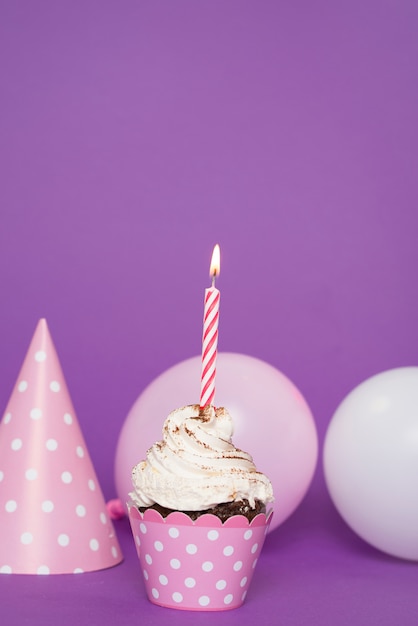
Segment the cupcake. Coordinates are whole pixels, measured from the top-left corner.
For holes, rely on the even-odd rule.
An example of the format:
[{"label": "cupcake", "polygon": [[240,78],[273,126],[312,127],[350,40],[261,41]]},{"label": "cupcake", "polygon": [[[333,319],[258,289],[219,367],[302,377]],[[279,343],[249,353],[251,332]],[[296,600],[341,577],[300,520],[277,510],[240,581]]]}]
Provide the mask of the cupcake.
[{"label": "cupcake", "polygon": [[235,608],[243,604],[271,518],[271,512],[266,508],[273,499],[272,487],[268,478],[256,469],[252,457],[232,444],[232,421],[227,409],[208,406],[202,409],[196,404],[173,411],[164,422],[163,440],[154,444],[147,452],[146,459],[134,467],[132,477],[134,489],[130,495],[131,500],[128,504],[131,525],[149,599],[154,603],[167,607],[188,610],[222,610]]}]

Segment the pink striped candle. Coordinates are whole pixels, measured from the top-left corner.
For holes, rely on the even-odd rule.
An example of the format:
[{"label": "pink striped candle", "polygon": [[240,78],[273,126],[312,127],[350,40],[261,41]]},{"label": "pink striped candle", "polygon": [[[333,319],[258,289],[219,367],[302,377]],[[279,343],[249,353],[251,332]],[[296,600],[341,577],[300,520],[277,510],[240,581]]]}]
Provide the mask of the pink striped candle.
[{"label": "pink striped candle", "polygon": [[200,396],[200,407],[203,408],[213,404],[215,389],[216,366],[218,335],[220,292],[215,287],[215,279],[220,271],[220,249],[218,244],[216,244],[213,251],[210,269],[210,275],[212,278],[212,286],[205,290],[204,315],[203,326],[202,353],[201,391]]}]

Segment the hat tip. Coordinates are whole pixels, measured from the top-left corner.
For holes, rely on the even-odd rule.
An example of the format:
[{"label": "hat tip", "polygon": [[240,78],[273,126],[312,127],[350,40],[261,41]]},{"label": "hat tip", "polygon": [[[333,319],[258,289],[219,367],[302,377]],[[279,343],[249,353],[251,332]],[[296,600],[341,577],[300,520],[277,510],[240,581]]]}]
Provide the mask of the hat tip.
[{"label": "hat tip", "polygon": [[37,329],[41,329],[45,330],[49,328],[48,327],[47,321],[45,317],[41,317],[38,322],[37,325]]}]

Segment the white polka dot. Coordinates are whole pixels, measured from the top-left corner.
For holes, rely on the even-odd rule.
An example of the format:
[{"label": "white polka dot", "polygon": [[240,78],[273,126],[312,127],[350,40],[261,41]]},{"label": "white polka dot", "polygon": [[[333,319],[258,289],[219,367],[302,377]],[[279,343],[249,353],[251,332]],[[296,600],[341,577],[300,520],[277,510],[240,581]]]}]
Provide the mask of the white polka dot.
[{"label": "white polka dot", "polygon": [[73,571],[74,574],[77,574],[84,573],[84,570],[81,568],[75,568]]},{"label": "white polka dot", "polygon": [[227,594],[224,599],[224,604],[229,605],[233,600],[233,595],[231,594]]},{"label": "white polka dot", "polygon": [[12,415],[9,411],[8,413],[6,413],[3,419],[3,423],[7,424],[11,421]]},{"label": "white polka dot", "polygon": [[146,534],[147,532],[147,528],[145,524],[144,523],[140,523],[140,530],[142,534]]},{"label": "white polka dot", "polygon": [[28,388],[28,384],[27,381],[23,380],[19,382],[18,387],[18,391],[20,392],[24,392]]},{"label": "white polka dot", "polygon": [[151,590],[152,596],[156,599],[160,598],[159,597],[159,593],[157,589],[156,588],[152,588],[152,592]]},{"label": "white polka dot", "polygon": [[42,504],[41,507],[43,512],[49,513],[53,511],[54,507],[54,506],[53,502],[49,500],[45,500]]},{"label": "white polka dot", "polygon": [[210,530],[207,536],[209,540],[213,541],[217,540],[219,536],[219,532],[215,530]]},{"label": "white polka dot", "polygon": [[243,565],[243,563],[242,561],[238,561],[234,563],[233,567],[234,571],[240,571]]},{"label": "white polka dot", "polygon": [[99,547],[99,543],[98,540],[93,538],[93,539],[90,540],[89,545],[90,549],[93,551],[98,551]]},{"label": "white polka dot", "polygon": [[51,438],[46,441],[46,446],[47,450],[51,451],[55,451],[56,450],[58,446],[58,442],[54,439]]},{"label": "white polka dot", "polygon": [[169,531],[169,536],[172,538],[178,538],[180,533],[178,529],[174,527],[170,527],[168,533]]},{"label": "white polka dot", "polygon": [[252,546],[251,551],[252,555],[253,554],[257,551],[258,547],[258,543],[256,543]]},{"label": "white polka dot", "polygon": [[170,560],[170,566],[174,569],[179,569],[181,566],[181,562],[177,559],[174,558]]},{"label": "white polka dot", "polygon": [[216,585],[216,589],[221,590],[225,589],[227,584],[225,580],[221,579],[217,581],[215,587]]},{"label": "white polka dot", "polygon": [[162,543],[163,542],[157,541],[154,542],[154,547],[156,551],[161,552],[164,550],[164,547]]},{"label": "white polka dot", "polygon": [[20,438],[16,438],[12,440],[11,445],[12,450],[17,451],[21,449],[23,444],[22,440]]},{"label": "white polka dot", "polygon": [[2,471],[0,471],[0,482],[3,481],[4,477],[4,472]]},{"label": "white polka dot", "polygon": [[42,575],[46,575],[50,574],[50,570],[48,566],[44,565],[40,565],[37,570],[37,574]]},{"label": "white polka dot", "polygon": [[101,512],[99,518],[100,516],[100,522],[101,520],[102,524],[106,524],[107,522],[107,517],[105,513],[103,512]]},{"label": "white polka dot", "polygon": [[42,416],[42,410],[39,408],[34,408],[30,411],[30,415],[31,419],[36,420],[40,419]]},{"label": "white polka dot", "polygon": [[147,553],[145,556],[145,560],[148,565],[151,565],[152,563],[152,559],[151,555]]},{"label": "white polka dot", "polygon": [[213,563],[209,561],[205,561],[202,565],[202,570],[206,572],[208,572],[212,571],[213,567]]},{"label": "white polka dot", "polygon": [[247,590],[245,590],[241,597],[242,601],[244,601],[246,597],[247,593]]},{"label": "white polka dot", "polygon": [[208,596],[202,595],[204,596],[199,597],[198,601],[200,606],[208,606],[210,602],[210,598]]},{"label": "white polka dot", "polygon": [[258,559],[255,559],[252,565],[252,569],[254,569],[256,566]]},{"label": "white polka dot", "polygon": [[46,354],[43,350],[40,350],[35,353],[35,359],[37,362],[41,362],[45,361],[47,355]]},{"label": "white polka dot", "polygon": [[179,592],[175,592],[172,594],[172,598],[176,603],[180,603],[183,601],[183,597],[181,593]]},{"label": "white polka dot", "polygon": [[186,552],[191,555],[196,554],[197,552],[197,546],[194,544],[188,544],[186,547]]},{"label": "white polka dot", "polygon": [[12,569],[11,567],[7,565],[4,565],[0,567],[0,573],[6,574],[10,574],[12,573]]},{"label": "white polka dot", "polygon": [[141,544],[141,543],[140,539],[138,535],[135,535],[135,540],[137,545],[140,546]]},{"label": "white polka dot", "polygon": [[191,577],[187,577],[184,582],[185,586],[189,588],[191,588],[195,587],[196,583],[196,581],[195,579]]},{"label": "white polka dot", "polygon": [[249,540],[251,538],[253,533],[252,530],[247,530],[244,534],[244,538],[245,540]]},{"label": "white polka dot", "polygon": [[56,393],[60,391],[60,385],[58,381],[51,381],[50,386],[50,390]]},{"label": "white polka dot", "polygon": [[5,506],[5,510],[10,513],[16,511],[17,507],[17,502],[14,500],[10,500],[6,502]]},{"label": "white polka dot", "polygon": [[248,580],[246,576],[245,576],[241,579],[240,584],[240,586],[243,587],[246,585],[247,581]]},{"label": "white polka dot", "polygon": [[31,468],[27,470],[26,469],[25,475],[26,479],[31,481],[36,479],[38,475],[38,473],[36,469]]},{"label": "white polka dot", "polygon": [[72,475],[69,471],[64,471],[61,475],[61,479],[63,483],[68,484],[70,484],[72,481],[73,480]]},{"label": "white polka dot", "polygon": [[95,491],[96,485],[95,487],[95,483],[91,478],[88,482],[88,486],[91,491]]},{"label": "white polka dot", "polygon": [[33,540],[33,536],[30,532],[26,532],[22,534],[20,538],[21,543],[25,545],[29,545]]},{"label": "white polka dot", "polygon": [[82,505],[77,505],[76,508],[76,512],[77,516],[82,517],[84,517],[86,514],[86,508]]},{"label": "white polka dot", "polygon": [[76,453],[79,458],[83,458],[84,456],[84,450],[82,446],[77,446],[76,451]]},{"label": "white polka dot", "polygon": [[73,421],[71,414],[67,413],[65,413],[63,418],[65,423],[68,425],[71,425]]},{"label": "white polka dot", "polygon": [[70,541],[70,539],[68,535],[66,534],[60,534],[57,539],[59,545],[63,547],[65,547],[69,545]]},{"label": "white polka dot", "polygon": [[231,545],[224,547],[223,554],[226,556],[231,556],[233,554],[234,550],[233,546],[229,546]]},{"label": "white polka dot", "polygon": [[167,576],[166,576],[162,574],[162,575],[159,576],[159,580],[160,584],[165,586],[166,585],[168,584],[168,580]]},{"label": "white polka dot", "polygon": [[144,569],[143,571],[143,575],[146,581],[147,579],[148,581],[149,576],[147,570]]},{"label": "white polka dot", "polygon": [[113,557],[116,558],[118,557],[118,551],[116,547],[114,546],[112,546],[111,552]]}]

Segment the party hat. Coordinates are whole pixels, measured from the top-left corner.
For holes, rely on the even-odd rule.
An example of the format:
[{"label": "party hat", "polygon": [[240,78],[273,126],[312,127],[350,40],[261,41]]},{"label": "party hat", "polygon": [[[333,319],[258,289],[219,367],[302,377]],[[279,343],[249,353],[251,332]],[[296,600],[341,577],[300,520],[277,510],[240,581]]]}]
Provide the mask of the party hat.
[{"label": "party hat", "polygon": [[123,558],[96,474],[74,410],[55,348],[45,319],[40,319],[0,426],[0,573],[45,574],[75,573],[104,569],[120,563]]}]

